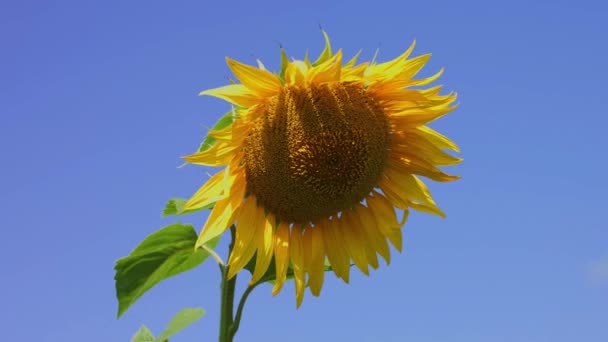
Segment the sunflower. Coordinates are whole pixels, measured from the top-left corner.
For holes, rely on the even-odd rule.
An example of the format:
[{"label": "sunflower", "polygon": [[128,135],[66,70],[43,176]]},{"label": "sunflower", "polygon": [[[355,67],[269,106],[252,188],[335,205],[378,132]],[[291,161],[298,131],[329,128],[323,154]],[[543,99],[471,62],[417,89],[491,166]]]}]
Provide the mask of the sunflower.
[{"label": "sunflower", "polygon": [[[390,242],[398,252],[402,250],[402,227],[411,209],[445,217],[419,176],[443,183],[460,178],[443,172],[437,167],[459,163],[461,159],[448,154],[446,150],[459,152],[457,144],[425,125],[455,109],[456,94],[440,95],[441,86],[423,88],[439,78],[443,70],[428,78],[414,78],[429,59],[430,54],[408,59],[414,47],[415,42],[399,57],[384,63],[368,62],[357,64],[358,54],[345,64],[341,50],[333,53],[327,33],[323,32],[326,46],[317,60],[289,60],[281,47],[281,72],[271,74],[260,62],[257,68],[227,58],[228,66],[240,82],[205,91],[200,94],[222,98],[235,106],[231,125],[208,132],[215,142],[211,147],[183,158],[188,163],[225,168],[211,177],[185,204],[185,210],[196,209],[215,203],[197,241],[198,247],[220,235],[234,223],[236,229],[234,245],[228,261],[229,277],[233,277],[255,257],[255,266],[251,281],[257,283],[274,261],[277,275],[272,294],[280,293],[289,267],[294,271],[297,307],[301,304],[306,286],[317,297],[321,292],[327,260],[336,276],[348,283],[351,263],[365,274],[379,267],[378,255],[390,264]],[[397,211],[403,211],[402,220],[398,219]]]}]

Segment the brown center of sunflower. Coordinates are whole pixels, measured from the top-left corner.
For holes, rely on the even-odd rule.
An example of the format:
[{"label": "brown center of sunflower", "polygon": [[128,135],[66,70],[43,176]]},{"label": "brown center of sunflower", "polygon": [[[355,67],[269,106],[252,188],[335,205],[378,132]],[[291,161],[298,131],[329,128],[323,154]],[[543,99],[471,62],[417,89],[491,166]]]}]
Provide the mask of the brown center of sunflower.
[{"label": "brown center of sunflower", "polygon": [[263,109],[263,115],[255,121],[252,131],[245,143],[245,163],[248,191],[255,194],[260,204],[283,221],[295,223],[304,223],[331,216],[354,205],[366,197],[376,184],[383,170],[390,143],[388,120],[378,101],[365,90],[361,84],[336,82],[319,85],[289,86],[283,89],[280,94],[269,100]]}]

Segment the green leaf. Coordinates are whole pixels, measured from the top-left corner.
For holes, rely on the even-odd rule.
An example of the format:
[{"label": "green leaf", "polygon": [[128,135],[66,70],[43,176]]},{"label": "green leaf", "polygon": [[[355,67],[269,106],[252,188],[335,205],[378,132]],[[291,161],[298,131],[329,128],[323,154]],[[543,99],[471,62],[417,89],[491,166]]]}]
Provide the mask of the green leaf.
[{"label": "green leaf", "polygon": [[160,342],[167,341],[169,337],[170,337],[179,332],[194,322],[200,319],[205,313],[204,309],[198,308],[186,308],[177,313],[171,320],[165,330],[158,336],[154,342]]},{"label": "green leaf", "polygon": [[188,199],[180,198],[171,198],[167,203],[163,211],[162,216],[165,217],[171,215],[177,215],[177,216],[190,214],[199,211],[206,209],[212,209],[215,203],[212,203],[206,206],[200,208],[188,210],[184,210],[184,206]]},{"label": "green leaf", "polygon": [[[151,288],[163,280],[191,269],[201,264],[210,254],[202,249],[195,249],[195,243],[197,239],[197,234],[192,225],[179,223],[175,223],[161,229],[145,238],[128,256],[118,260],[115,266],[116,295],[118,300],[118,318],[122,315],[132,304]],[[219,236],[206,245],[211,248],[215,248],[219,240]]]},{"label": "green leaf", "polygon": [[[211,130],[218,130],[226,127],[232,123],[236,114],[232,110],[222,116],[216,123]],[[208,135],[203,141],[199,147],[198,152],[202,152],[208,149],[216,143],[216,139]]]},{"label": "green leaf", "polygon": [[144,325],[142,325],[142,326],[135,334],[131,339],[130,341],[133,342],[155,342],[155,338],[149,329]]}]

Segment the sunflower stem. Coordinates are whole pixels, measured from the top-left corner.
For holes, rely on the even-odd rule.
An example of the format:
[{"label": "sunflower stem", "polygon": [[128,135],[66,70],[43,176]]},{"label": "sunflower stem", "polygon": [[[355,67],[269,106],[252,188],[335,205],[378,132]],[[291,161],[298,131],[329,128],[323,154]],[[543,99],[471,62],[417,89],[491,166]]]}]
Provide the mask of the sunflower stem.
[{"label": "sunflower stem", "polygon": [[[219,342],[232,342],[234,334],[231,334],[231,327],[233,324],[233,319],[234,297],[236,285],[236,280],[237,276],[235,275],[230,279],[228,278],[229,268],[229,264],[220,265],[221,273],[221,304],[220,323]],[[229,247],[229,257],[234,246],[235,234],[235,229],[233,225],[231,228],[231,241]]]},{"label": "sunflower stem", "polygon": [[244,292],[239,302],[237,309],[236,315],[232,324],[230,328],[230,334],[232,338],[235,335],[238,330],[240,323],[241,318],[245,303],[250,293],[254,290],[256,286],[260,284],[259,282],[252,285],[249,285],[245,291]]}]

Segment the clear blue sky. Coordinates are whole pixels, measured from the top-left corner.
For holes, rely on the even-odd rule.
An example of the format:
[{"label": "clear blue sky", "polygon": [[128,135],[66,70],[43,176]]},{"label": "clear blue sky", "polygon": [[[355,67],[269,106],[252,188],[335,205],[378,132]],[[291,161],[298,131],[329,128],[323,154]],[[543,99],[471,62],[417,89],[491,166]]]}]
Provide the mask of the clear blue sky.
[{"label": "clear blue sky", "polygon": [[[177,168],[181,156],[194,151],[209,126],[230,107],[220,100],[197,97],[198,91],[224,84],[230,73],[223,60],[226,55],[252,64],[257,56],[271,69],[279,67],[279,42],[291,56],[301,58],[308,47],[316,55],[323,47],[319,23],[349,56],[363,48],[366,59],[380,46],[380,60],[395,57],[417,38],[417,54],[433,52],[426,75],[445,67],[442,85],[459,93],[460,108],[432,126],[459,142],[466,162],[450,170],[464,177],[457,183],[432,185],[437,201],[449,217],[445,220],[415,212],[405,227],[405,252],[368,278],[357,273],[349,286],[329,275],[320,299],[307,295],[302,308],[296,311],[292,285],[274,299],[268,286],[257,289],[249,300],[237,341],[553,341],[608,341],[608,225],[606,221],[606,171],[608,68],[608,8],[600,1],[393,1],[218,2],[220,1],[2,1],[0,10],[0,198],[2,236],[0,293],[2,336],[6,341],[127,341],[143,322],[158,334],[173,314],[183,307],[204,307],[208,315],[176,337],[174,341],[215,341],[217,336],[219,276],[212,259],[193,272],[168,280],[144,296],[117,322],[112,265],[149,233],[178,219],[159,217],[167,198],[188,196],[204,181],[206,169],[198,167]],[[200,227],[206,217],[199,215],[182,219]]]}]

